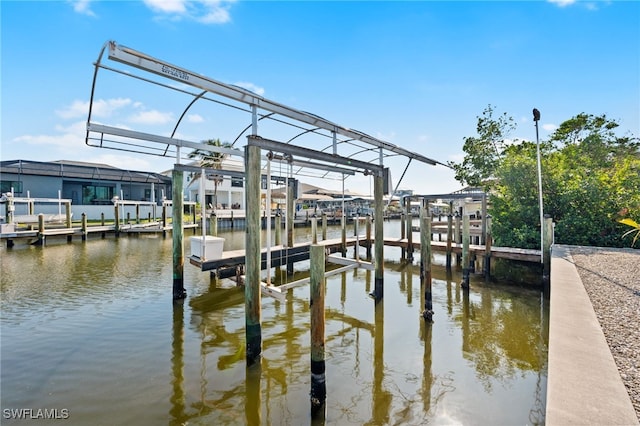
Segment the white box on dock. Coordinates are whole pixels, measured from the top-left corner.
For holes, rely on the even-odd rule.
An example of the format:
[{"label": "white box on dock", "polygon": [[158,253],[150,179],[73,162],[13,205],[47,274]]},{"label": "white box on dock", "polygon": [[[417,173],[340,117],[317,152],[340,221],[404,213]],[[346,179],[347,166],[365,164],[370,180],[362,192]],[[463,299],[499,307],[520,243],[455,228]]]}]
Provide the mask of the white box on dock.
[{"label": "white box on dock", "polygon": [[[191,242],[191,255],[206,260],[216,260],[222,258],[224,238],[209,236],[194,236],[190,238]],[[203,237],[204,239],[204,254],[203,251]]]}]

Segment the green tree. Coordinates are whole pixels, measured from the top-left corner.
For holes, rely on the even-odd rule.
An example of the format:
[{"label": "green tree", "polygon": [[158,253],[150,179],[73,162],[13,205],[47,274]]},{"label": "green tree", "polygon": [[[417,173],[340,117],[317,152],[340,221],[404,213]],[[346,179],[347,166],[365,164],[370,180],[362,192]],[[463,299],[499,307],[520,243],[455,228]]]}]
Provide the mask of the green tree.
[{"label": "green tree", "polygon": [[[200,167],[218,170],[222,169],[222,164],[225,158],[227,158],[228,154],[222,153],[215,150],[215,148],[232,148],[232,144],[225,142],[221,142],[220,139],[210,139],[201,142],[204,144],[211,147],[215,147],[213,150],[209,149],[198,149],[194,150],[188,154],[188,157],[192,159],[198,159]],[[217,202],[217,189],[223,180],[223,175],[213,175],[214,189],[214,197],[213,204],[215,209]],[[201,202],[206,201],[203,193]],[[194,176],[199,177],[199,173]]]},{"label": "green tree", "polygon": [[514,120],[505,113],[494,119],[494,107],[489,104],[478,118],[477,129],[477,136],[465,137],[463,149],[466,155],[461,163],[449,162],[449,166],[453,168],[456,173],[455,179],[469,186],[489,188],[497,170],[502,160],[505,149],[510,143],[508,136],[515,128]]},{"label": "green tree", "polygon": [[[597,246],[621,246],[625,244],[621,237],[626,229],[617,221],[624,216],[637,217],[640,213],[640,160],[638,140],[630,136],[616,136],[617,123],[603,115],[597,116],[581,113],[561,124],[548,141],[541,143],[544,209],[553,219],[556,224],[555,232],[556,242],[566,244]],[[496,239],[496,244],[528,248],[539,248],[539,229],[536,176],[536,145],[528,141],[505,148],[504,157],[496,171],[496,184],[491,196],[491,213],[493,217],[493,233]]]}]

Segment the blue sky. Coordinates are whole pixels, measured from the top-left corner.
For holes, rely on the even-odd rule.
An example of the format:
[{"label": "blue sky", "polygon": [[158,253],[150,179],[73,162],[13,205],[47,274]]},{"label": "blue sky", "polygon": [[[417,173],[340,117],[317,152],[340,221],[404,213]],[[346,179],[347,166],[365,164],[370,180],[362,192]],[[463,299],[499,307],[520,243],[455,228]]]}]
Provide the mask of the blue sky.
[{"label": "blue sky", "polygon": [[[579,113],[604,114],[620,123],[621,132],[640,136],[640,1],[548,1],[346,2],[260,1],[212,2],[175,0],[123,1],[0,1],[1,25],[1,158],[51,161],[64,159],[100,162],[134,170],[162,171],[171,168],[175,160],[89,147],[84,142],[89,99],[95,63],[103,45],[110,40],[222,82],[244,86],[271,100],[318,115],[444,163],[463,159],[463,138],[476,135],[477,118],[488,105],[514,118],[518,126],[510,137],[535,140],[532,107],[541,110],[540,139],[544,139],[561,123]],[[101,70],[96,89],[96,121],[168,137],[191,98]],[[195,104],[180,125],[178,137],[195,141],[211,138],[233,141],[251,117],[238,117],[221,108]],[[414,163],[410,165],[400,186],[420,193],[443,193],[461,188],[448,168]],[[370,193],[370,178],[356,176],[347,178],[345,185],[349,190]],[[388,160],[395,186],[407,162],[396,158]],[[265,138],[288,138],[284,131],[264,125]],[[338,180],[323,183],[323,187],[342,188]],[[119,63],[103,60],[107,65],[123,68]]]}]

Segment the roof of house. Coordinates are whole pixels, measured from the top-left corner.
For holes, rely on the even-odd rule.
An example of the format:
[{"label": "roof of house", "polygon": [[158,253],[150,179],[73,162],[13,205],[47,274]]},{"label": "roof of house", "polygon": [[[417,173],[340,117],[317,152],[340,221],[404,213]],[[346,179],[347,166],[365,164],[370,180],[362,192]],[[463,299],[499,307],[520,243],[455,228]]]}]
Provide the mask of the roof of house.
[{"label": "roof of house", "polygon": [[4,174],[6,173],[26,175],[49,176],[78,179],[120,181],[126,182],[149,183],[160,183],[167,184],[171,182],[171,179],[158,173],[141,171],[136,171],[121,169],[111,166],[105,164],[62,160],[50,162],[43,162],[27,160],[9,160],[0,162],[0,172]]}]

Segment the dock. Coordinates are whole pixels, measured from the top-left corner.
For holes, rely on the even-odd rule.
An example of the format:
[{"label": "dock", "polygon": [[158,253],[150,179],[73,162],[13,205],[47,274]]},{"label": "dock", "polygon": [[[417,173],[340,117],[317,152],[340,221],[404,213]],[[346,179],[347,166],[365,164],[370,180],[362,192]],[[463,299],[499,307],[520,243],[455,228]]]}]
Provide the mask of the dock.
[{"label": "dock", "polygon": [[[236,275],[236,268],[246,263],[245,252],[243,249],[224,251],[219,259],[201,259],[197,256],[189,256],[189,262],[203,271],[213,271],[221,278],[228,278]],[[283,266],[290,262],[308,260],[311,245],[310,241],[287,247],[280,245],[271,247],[271,267]],[[535,263],[540,263],[541,250],[491,246],[489,257]],[[341,251],[343,247],[342,238],[318,241],[318,245],[324,246],[327,253],[336,253]],[[358,246],[366,249],[373,246],[373,240],[368,240],[360,235],[358,238],[352,237],[346,239],[345,247],[353,247]],[[407,238],[384,238],[384,246],[399,247],[407,250],[409,243]],[[469,245],[470,254],[483,259],[486,254],[486,245]],[[431,247],[434,252],[447,253],[447,242],[431,241]],[[452,254],[463,254],[463,243],[451,243],[451,250]],[[262,248],[261,253],[261,270],[267,269],[267,248]],[[419,242],[412,242],[413,251],[419,252],[421,248]]]},{"label": "dock", "polygon": [[[29,241],[29,244],[44,244],[48,237],[66,237],[67,241],[71,241],[75,237],[79,237],[84,240],[91,234],[100,234],[103,239],[108,234],[113,234],[120,233],[129,234],[152,233],[166,233],[172,231],[172,225],[166,226],[159,222],[149,222],[151,223],[132,224],[108,225],[98,225],[74,227],[54,227],[42,229],[9,229],[3,228],[3,232],[0,233],[0,240],[5,240],[7,247],[12,247],[15,240],[25,239]],[[183,229],[192,229],[195,231],[200,225],[191,223],[183,225]]]}]

